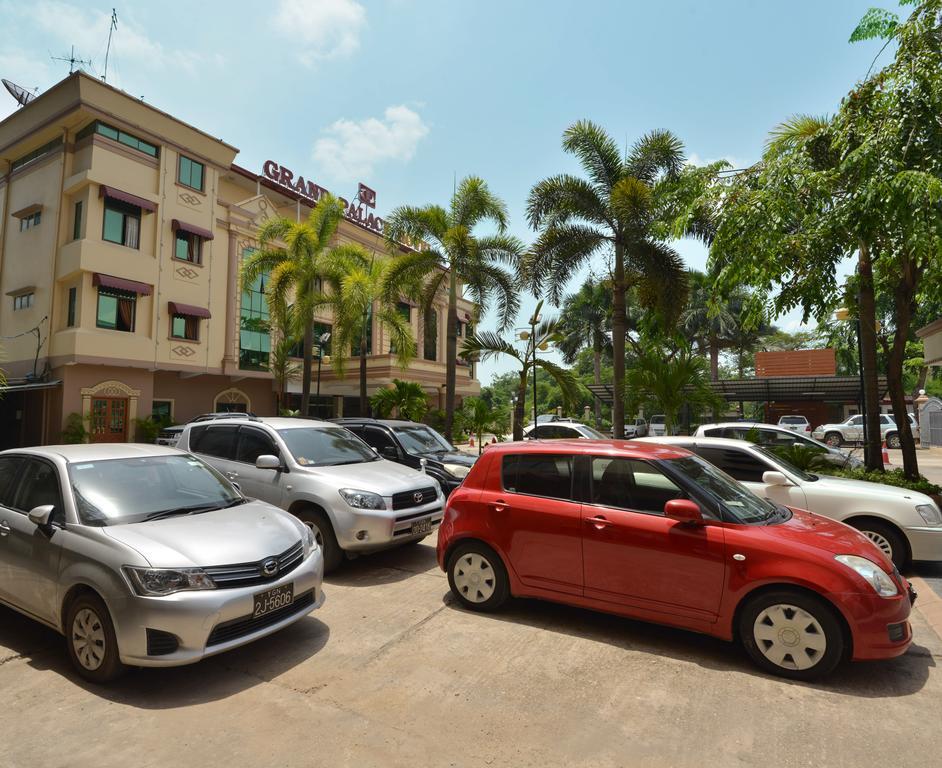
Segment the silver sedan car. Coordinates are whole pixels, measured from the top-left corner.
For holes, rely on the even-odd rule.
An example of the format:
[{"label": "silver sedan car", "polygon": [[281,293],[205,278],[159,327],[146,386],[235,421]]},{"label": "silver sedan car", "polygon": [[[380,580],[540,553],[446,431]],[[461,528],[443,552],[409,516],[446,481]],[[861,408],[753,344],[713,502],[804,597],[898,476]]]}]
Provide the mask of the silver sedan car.
[{"label": "silver sedan car", "polygon": [[66,637],[69,656],[79,674],[90,682],[103,683],[120,674],[126,666],[166,666],[188,664],[258,639],[299,620],[322,603],[323,558],[309,529],[290,514],[263,502],[247,500],[232,484],[197,458],[175,449],[151,445],[63,445],[0,452],[0,602],[59,631]]}]

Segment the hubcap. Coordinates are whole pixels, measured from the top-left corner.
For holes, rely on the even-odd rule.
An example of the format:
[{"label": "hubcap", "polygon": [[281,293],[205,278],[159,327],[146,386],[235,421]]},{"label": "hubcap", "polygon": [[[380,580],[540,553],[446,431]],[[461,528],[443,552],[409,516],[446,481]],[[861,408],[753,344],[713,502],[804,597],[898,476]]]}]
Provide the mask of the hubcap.
[{"label": "hubcap", "polygon": [[496,585],[496,576],[490,563],[485,557],[477,553],[469,553],[459,558],[454,566],[453,577],[455,585],[463,597],[474,603],[482,603],[489,599],[494,593]]},{"label": "hubcap", "polygon": [[874,531],[862,531],[885,555],[892,560],[893,556],[893,549],[891,544],[887,538],[880,534]]},{"label": "hubcap", "polygon": [[89,671],[97,670],[103,662],[105,653],[105,633],[100,619],[95,612],[88,608],[84,608],[75,615],[72,627],[72,642],[74,651],[81,665]]},{"label": "hubcap", "polygon": [[777,666],[785,669],[798,670],[806,670],[815,666],[824,655],[827,645],[826,637],[823,629],[815,617],[803,609],[792,605],[776,604],[763,610],[755,620],[753,632],[757,646],[764,656]]},{"label": "hubcap", "polygon": [[836,447],[840,445],[841,441],[840,437],[835,435],[831,435],[827,437],[826,442],[829,446]]}]

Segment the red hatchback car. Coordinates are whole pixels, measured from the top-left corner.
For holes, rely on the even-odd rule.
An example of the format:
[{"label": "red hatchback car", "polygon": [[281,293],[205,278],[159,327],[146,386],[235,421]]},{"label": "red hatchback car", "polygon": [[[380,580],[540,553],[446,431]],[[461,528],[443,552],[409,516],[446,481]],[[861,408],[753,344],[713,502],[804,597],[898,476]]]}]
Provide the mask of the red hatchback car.
[{"label": "red hatchback car", "polygon": [[905,652],[913,639],[908,619],[915,593],[882,552],[854,528],[808,512],[778,506],[755,495],[713,465],[686,450],[654,444],[583,440],[500,444],[487,449],[448,501],[438,540],[438,563],[447,573],[452,591],[464,606],[479,611],[495,610],[511,595],[546,599],[679,627],[730,640],[738,637],[753,660],[766,671],[807,680],[829,673],[845,658],[860,660],[892,658]]}]

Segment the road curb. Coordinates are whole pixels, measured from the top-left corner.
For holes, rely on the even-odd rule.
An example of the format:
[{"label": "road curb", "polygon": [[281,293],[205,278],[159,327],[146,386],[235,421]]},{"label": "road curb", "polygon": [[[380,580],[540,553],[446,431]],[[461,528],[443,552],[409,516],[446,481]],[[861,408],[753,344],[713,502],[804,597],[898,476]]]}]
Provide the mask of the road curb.
[{"label": "road curb", "polygon": [[928,583],[918,576],[912,576],[908,580],[919,595],[914,607],[923,617],[936,634],[942,639],[942,599]]}]

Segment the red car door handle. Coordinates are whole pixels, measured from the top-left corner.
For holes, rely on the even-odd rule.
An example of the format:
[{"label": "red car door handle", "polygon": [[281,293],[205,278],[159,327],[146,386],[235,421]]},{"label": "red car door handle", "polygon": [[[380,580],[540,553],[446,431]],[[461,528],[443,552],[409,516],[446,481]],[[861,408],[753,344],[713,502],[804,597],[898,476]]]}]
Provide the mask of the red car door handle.
[{"label": "red car door handle", "polygon": [[502,512],[506,510],[507,506],[505,500],[497,500],[489,505],[495,512]]},{"label": "red car door handle", "polygon": [[586,518],[585,522],[591,524],[595,527],[600,530],[612,525],[614,524],[603,516],[599,515],[591,518]]}]

